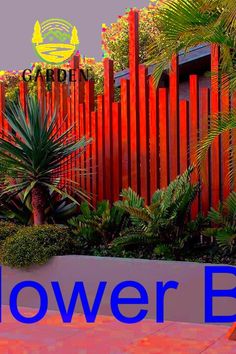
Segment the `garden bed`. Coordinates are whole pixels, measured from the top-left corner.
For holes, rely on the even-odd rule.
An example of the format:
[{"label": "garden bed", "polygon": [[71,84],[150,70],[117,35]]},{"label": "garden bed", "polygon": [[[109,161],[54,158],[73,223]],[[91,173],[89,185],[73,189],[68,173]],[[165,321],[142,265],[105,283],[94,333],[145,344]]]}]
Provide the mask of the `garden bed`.
[{"label": "garden bed", "polygon": [[[16,283],[26,280],[32,280],[40,283],[47,290],[49,301],[49,309],[56,311],[57,307],[50,283],[52,281],[59,281],[66,305],[68,305],[71,294],[75,281],[83,281],[86,289],[90,305],[93,303],[97,288],[100,281],[107,281],[107,287],[104,294],[99,312],[100,315],[111,315],[110,304],[110,298],[111,292],[118,283],[127,280],[132,280],[141,283],[145,288],[149,296],[148,315],[149,318],[155,318],[156,314],[156,293],[155,289],[157,280],[165,282],[172,280],[179,282],[178,290],[171,290],[166,294],[165,301],[165,320],[200,323],[204,323],[204,272],[206,264],[187,262],[180,262],[134,259],[127,259],[104,257],[80,256],[75,255],[73,256],[60,256],[54,257],[46,264],[42,266],[34,266],[24,270],[12,269],[2,265],[2,304],[8,305],[10,292]],[[34,290],[26,289],[20,294],[18,300],[18,305],[21,306],[37,308],[39,305],[39,298],[37,294]],[[214,302],[214,313],[227,315],[235,313],[235,300],[228,298],[222,298]],[[219,289],[229,289],[235,287],[235,280],[233,276],[224,274],[217,276],[214,286]],[[131,316],[137,314],[137,310],[140,306],[133,305],[123,307],[123,313]],[[138,296],[130,289],[122,292],[122,296]],[[76,311],[83,312],[78,301]]]}]

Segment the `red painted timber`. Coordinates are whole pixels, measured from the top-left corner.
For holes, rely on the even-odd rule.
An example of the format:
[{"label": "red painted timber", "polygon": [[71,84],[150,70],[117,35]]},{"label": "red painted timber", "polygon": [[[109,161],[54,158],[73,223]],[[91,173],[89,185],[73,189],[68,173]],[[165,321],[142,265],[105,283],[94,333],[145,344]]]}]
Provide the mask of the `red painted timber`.
[{"label": "red painted timber", "polygon": [[114,97],[114,83],[113,62],[108,59],[104,59],[104,130],[105,136],[104,134],[105,154],[104,168],[105,180],[105,196],[107,200],[111,200],[112,190],[111,182],[112,176],[111,162],[112,144],[111,136],[112,112],[112,104]]},{"label": "red painted timber", "polygon": [[[85,154],[86,153],[82,152],[80,158],[80,178],[81,188],[84,192],[86,186],[86,182],[87,176],[85,175],[86,171],[85,160]],[[85,137],[85,107],[84,103],[80,103],[82,104],[79,104],[80,116],[80,125],[81,139],[84,135]]]},{"label": "red painted timber", "polygon": [[119,197],[121,186],[121,158],[120,160],[121,152],[121,144],[120,123],[121,125],[120,118],[121,114],[120,103],[114,102],[112,106],[113,115],[112,124],[112,142],[113,140],[112,149],[112,170],[113,172],[112,177],[113,175],[112,184],[112,201],[116,201],[120,198]]},{"label": "red painted timber", "polygon": [[[190,151],[190,164],[195,166],[196,164],[197,146],[198,142],[199,120],[199,84],[197,75],[190,75],[190,83],[189,81],[190,89],[189,112],[189,129],[190,135],[189,139]],[[199,201],[198,196],[192,204],[191,215],[194,220],[199,212]],[[199,180],[197,169],[194,170],[191,176],[191,180],[192,184],[196,184]]]},{"label": "red painted timber", "polygon": [[178,57],[177,55],[172,58],[170,71],[169,76],[169,110],[170,108],[169,115],[169,152],[170,174],[170,181],[174,180],[178,174],[179,170],[178,161],[178,150],[179,152],[178,143],[178,127],[179,111],[178,113],[179,107],[179,86],[178,79],[179,81],[178,66]]},{"label": "red painted timber", "polygon": [[138,137],[139,133],[138,128],[139,122],[139,112],[138,91],[138,87],[139,79],[138,75],[139,53],[139,45],[138,41],[139,37],[138,24],[138,12],[131,10],[129,16],[129,56],[130,78],[130,145],[131,149],[130,153],[131,171],[131,188],[136,191],[139,191],[139,152]]},{"label": "red painted timber", "polygon": [[158,111],[158,99],[157,90],[154,81],[153,77],[150,77],[149,80],[149,136],[149,142],[150,164],[149,168],[150,170],[149,178],[150,182],[150,193],[149,198],[151,198],[154,193],[160,186],[160,182],[159,167],[160,163],[159,148],[159,141],[158,120],[159,116]]},{"label": "red painted timber", "polygon": [[46,96],[46,106],[48,114],[49,114],[49,118],[51,119],[52,111],[52,103],[51,105],[52,99],[52,95],[51,91],[47,91]]},{"label": "red painted timber", "polygon": [[39,103],[41,108],[42,114],[43,116],[45,112],[46,97],[45,92],[45,82],[42,77],[39,76],[37,82],[37,94]]},{"label": "red painted timber", "polygon": [[129,140],[130,122],[129,99],[129,81],[125,80],[126,79],[121,79],[121,129],[122,151],[122,188],[128,188],[130,185],[130,168],[129,164],[130,160],[130,144]]},{"label": "red painted timber", "polygon": [[139,157],[140,163],[140,194],[144,199],[147,205],[149,202],[149,143],[149,131],[148,120],[149,116],[148,109],[148,88],[147,73],[147,69],[144,65],[140,65],[139,68],[139,139],[140,159]]},{"label": "red painted timber", "polygon": [[[213,143],[211,149],[211,206],[217,209],[220,198],[220,152],[219,138],[216,138]],[[211,114],[216,115],[219,111],[219,85],[218,81],[219,59],[219,49],[216,45],[212,45],[211,50],[211,71],[213,74],[211,80]]]},{"label": "red painted timber", "polygon": [[[58,115],[59,111],[59,86],[58,82],[52,82],[52,90],[51,109],[52,115],[56,112]],[[55,126],[54,133],[56,133],[56,128]]]},{"label": "red painted timber", "polygon": [[159,92],[158,96],[159,100],[159,135],[160,157],[160,188],[164,188],[168,185],[169,179],[169,170],[168,155],[169,157],[168,151],[169,147],[168,138],[168,114],[167,93],[167,89],[165,88],[161,88],[157,91]]},{"label": "red painted timber", "polygon": [[97,162],[98,168],[98,200],[102,201],[105,197],[104,193],[105,189],[104,182],[104,96],[100,95],[97,98],[97,108],[98,112],[97,129],[97,140],[98,158]]},{"label": "red painted timber", "polygon": [[[206,157],[205,161],[202,162],[201,189],[201,208],[202,214],[206,216],[209,210],[210,204],[209,181],[209,152]],[[209,88],[202,88],[200,92],[201,107],[200,124],[200,140],[204,139],[208,135],[209,121],[210,97]]]},{"label": "red painted timber", "polygon": [[[236,112],[236,93],[235,91],[232,95],[231,106],[231,108],[235,114]],[[231,133],[232,135],[232,146],[236,147],[236,128],[234,129],[233,129]],[[234,174],[232,184],[232,190],[235,191],[236,191],[236,172],[234,167]],[[236,166],[236,152],[234,147],[232,157],[232,165],[235,166]]]},{"label": "red painted timber", "polygon": [[26,105],[27,91],[28,91],[27,87],[27,83],[23,81],[20,81],[19,86],[19,97],[21,106],[25,113],[27,113],[26,110]]},{"label": "red painted timber", "polygon": [[188,101],[184,100],[181,100],[180,103],[179,124],[179,139],[180,145],[179,143],[180,153],[180,174],[182,174],[187,169],[188,165],[188,133],[189,113],[189,105]]},{"label": "red painted timber", "polygon": [[[71,127],[72,122],[71,121],[71,98],[69,95],[67,98],[67,118],[68,116],[67,123],[67,129]],[[68,180],[70,181],[72,177],[72,173],[71,168],[72,170],[72,164],[71,157],[68,157],[67,162],[67,173],[66,175]],[[72,183],[68,182],[69,190]]]},{"label": "red painted timber", "polygon": [[[85,84],[85,134],[87,138],[91,138],[91,113],[94,109],[94,82],[92,81],[87,81]],[[91,174],[92,162],[92,150],[91,144],[86,147],[85,153],[86,169],[87,176],[86,183],[86,190],[89,194],[91,193],[92,185],[92,178]]]},{"label": "red painted timber", "polygon": [[4,135],[4,122],[6,119],[4,115],[5,109],[5,88],[4,84],[0,82],[0,133],[2,138]]},{"label": "red painted timber", "polygon": [[91,147],[92,157],[92,164],[91,168],[92,168],[91,172],[92,176],[92,187],[91,191],[92,195],[92,203],[94,207],[96,206],[97,196],[97,112],[92,112],[91,115],[91,136],[93,140]]},{"label": "red painted timber", "polygon": [[[222,160],[221,167],[222,195],[222,199],[225,200],[228,196],[230,192],[230,181],[229,177],[230,169],[230,132],[228,131],[229,132],[224,132],[221,136],[221,162]],[[230,107],[230,98],[229,85],[226,81],[222,88],[221,97],[221,109],[222,113],[229,113]]]}]

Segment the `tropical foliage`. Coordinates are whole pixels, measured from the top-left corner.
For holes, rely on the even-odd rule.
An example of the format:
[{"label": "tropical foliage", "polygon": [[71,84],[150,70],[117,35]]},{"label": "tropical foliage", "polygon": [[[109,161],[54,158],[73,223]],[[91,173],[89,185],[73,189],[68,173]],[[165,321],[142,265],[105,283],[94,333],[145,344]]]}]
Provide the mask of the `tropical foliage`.
[{"label": "tropical foliage", "polygon": [[[236,87],[236,6],[234,0],[165,0],[156,11],[158,18],[158,26],[160,34],[149,47],[149,64],[155,64],[154,77],[157,84],[164,70],[170,67],[172,57],[182,51],[187,52],[190,48],[203,43],[208,43],[219,49],[220,57],[220,69],[219,76],[221,87],[227,86],[234,91]],[[222,113],[214,115],[211,119],[209,135],[204,138],[199,144],[197,156],[197,162],[200,167],[203,159],[214,140],[225,132],[232,130],[236,127],[236,110],[229,113]],[[232,157],[230,171],[231,181],[235,171],[235,146],[230,147]],[[215,72],[211,73],[213,79],[218,80]]]},{"label": "tropical foliage", "polygon": [[230,251],[232,253],[236,252],[236,192],[232,192],[229,196],[224,202],[225,203],[220,203],[218,210],[211,208],[208,215],[209,220],[213,223],[214,227],[205,230],[204,234],[208,236],[215,237],[217,242],[226,252]]},{"label": "tropical foliage", "polygon": [[[107,57],[114,60],[114,66],[116,71],[124,70],[124,69],[128,68],[129,60],[128,54],[129,52],[129,23],[128,19],[129,13],[129,8],[124,15],[119,17],[117,21],[109,26],[103,25],[102,38],[102,48],[104,53],[104,57]],[[157,38],[159,34],[158,23],[158,7],[153,5],[149,5],[148,7],[141,8],[139,11],[139,62],[143,63],[147,60],[148,56],[148,46]]]},{"label": "tropical foliage", "polygon": [[75,217],[71,218],[68,222],[71,228],[73,233],[77,236],[84,251],[97,247],[101,245],[107,245],[120,234],[120,232],[128,226],[129,220],[127,213],[119,208],[115,207],[110,207],[109,202],[105,200],[97,204],[97,209],[92,210],[87,202],[81,203],[80,210],[81,214]]},{"label": "tropical foliage", "polygon": [[146,207],[142,198],[129,188],[128,190],[123,190],[121,196],[125,199],[114,204],[130,214],[132,224],[130,228],[126,229],[121,237],[117,238],[114,242],[115,245],[124,247],[131,246],[139,247],[143,245],[147,246],[150,251],[170,258],[173,253],[176,257],[184,248],[189,241],[190,234],[186,233],[187,217],[191,206],[199,191],[199,184],[192,185],[189,179],[193,168],[189,168],[182,176],[177,177],[177,179],[170,183],[166,189],[157,190],[152,197],[152,203]]},{"label": "tropical foliage", "polygon": [[[68,181],[65,176],[66,170],[64,167],[66,157],[80,155],[86,146],[91,140],[84,137],[77,142],[72,134],[72,127],[60,135],[56,129],[56,123],[57,115],[54,111],[51,121],[47,112],[42,112],[39,102],[34,96],[29,96],[27,102],[27,114],[25,114],[20,104],[11,103],[6,114],[6,118],[13,132],[0,138],[0,158],[3,163],[8,165],[7,175],[2,175],[0,183],[1,187],[0,199],[7,195],[10,197],[23,193],[23,199],[25,202],[29,196],[31,200],[32,209],[34,224],[41,224],[45,222],[45,211],[50,195],[49,190],[50,190],[77,203],[77,200],[68,193],[67,188],[69,182],[74,195],[81,199],[86,199],[85,193],[77,187],[76,183],[72,181]],[[57,186],[60,180],[61,186]]]}]

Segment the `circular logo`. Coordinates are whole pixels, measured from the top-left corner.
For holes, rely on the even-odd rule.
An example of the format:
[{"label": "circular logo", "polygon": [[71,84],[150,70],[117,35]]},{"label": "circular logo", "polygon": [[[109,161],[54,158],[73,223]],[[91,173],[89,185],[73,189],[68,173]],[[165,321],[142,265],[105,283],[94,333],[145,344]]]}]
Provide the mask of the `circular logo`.
[{"label": "circular logo", "polygon": [[39,58],[45,62],[53,64],[62,64],[71,59],[78,49],[79,42],[78,33],[76,27],[71,25],[68,21],[61,19],[48,19],[40,24],[39,21],[36,21],[32,38],[32,44],[36,54]]}]

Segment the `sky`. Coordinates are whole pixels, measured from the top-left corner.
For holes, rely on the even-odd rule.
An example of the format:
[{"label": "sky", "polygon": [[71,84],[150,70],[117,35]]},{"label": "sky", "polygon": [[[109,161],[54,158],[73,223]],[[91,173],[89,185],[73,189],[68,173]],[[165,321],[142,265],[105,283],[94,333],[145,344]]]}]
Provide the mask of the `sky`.
[{"label": "sky", "polygon": [[32,62],[39,61],[32,48],[31,40],[34,26],[36,20],[43,21],[49,18],[61,18],[66,20],[77,27],[80,40],[80,44],[79,49],[81,54],[90,57],[94,57],[100,60],[102,56],[101,45],[101,27],[104,22],[107,25],[116,22],[118,16],[124,14],[126,8],[135,7],[140,8],[148,5],[150,0],[92,0],[94,1],[85,0],[1,0],[0,33],[0,41],[1,45],[0,54],[0,70],[13,70],[24,69],[30,66]]}]

